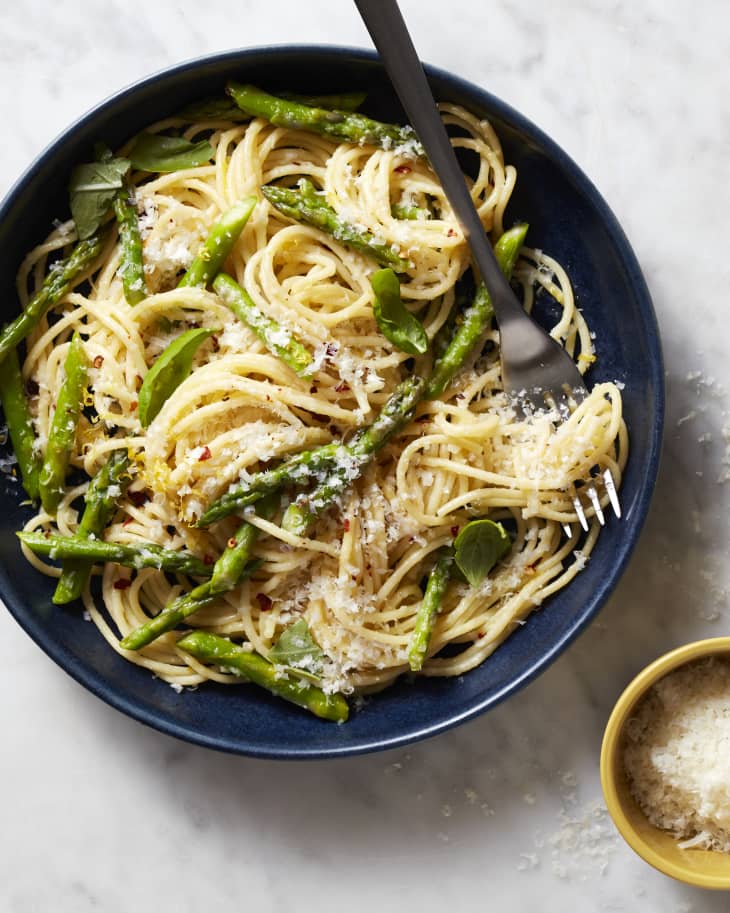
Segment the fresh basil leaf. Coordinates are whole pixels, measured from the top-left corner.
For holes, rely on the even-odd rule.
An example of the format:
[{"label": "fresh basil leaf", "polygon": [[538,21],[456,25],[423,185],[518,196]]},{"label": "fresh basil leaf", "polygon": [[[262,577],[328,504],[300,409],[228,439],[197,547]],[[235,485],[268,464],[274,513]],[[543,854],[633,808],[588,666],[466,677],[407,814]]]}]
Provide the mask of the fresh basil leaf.
[{"label": "fresh basil leaf", "polygon": [[464,526],[457,536],[454,542],[456,564],[472,586],[478,586],[487,576],[499,559],[503,557],[511,547],[511,540],[503,526],[488,519],[474,520]]},{"label": "fresh basil leaf", "polygon": [[322,651],[313,638],[305,619],[301,619],[285,629],[269,653],[269,660],[275,664],[290,667],[298,673],[316,673],[321,666]]},{"label": "fresh basil leaf", "polygon": [[102,161],[79,165],[72,171],[69,188],[71,212],[75,223],[78,236],[81,241],[88,238],[96,232],[111,206],[118,190],[122,188],[125,176],[130,169],[130,160],[123,158],[109,158]]},{"label": "fresh basil leaf", "polygon": [[183,169],[195,167],[209,162],[213,156],[214,150],[208,141],[204,140],[193,143],[181,137],[169,136],[159,134],[141,133],[135,141],[129,155],[133,168],[151,172],[168,173]]},{"label": "fresh basil leaf", "polygon": [[190,374],[194,356],[203,341],[218,331],[217,329],[195,328],[181,334],[157,359],[145,376],[138,397],[138,414],[143,427],[148,427],[169,397]]},{"label": "fresh basil leaf", "polygon": [[383,335],[399,349],[413,355],[424,354],[428,348],[428,338],[420,321],[409,312],[402,302],[398,277],[392,269],[386,268],[378,271],[371,276],[371,284],[376,297],[373,307],[376,322]]}]

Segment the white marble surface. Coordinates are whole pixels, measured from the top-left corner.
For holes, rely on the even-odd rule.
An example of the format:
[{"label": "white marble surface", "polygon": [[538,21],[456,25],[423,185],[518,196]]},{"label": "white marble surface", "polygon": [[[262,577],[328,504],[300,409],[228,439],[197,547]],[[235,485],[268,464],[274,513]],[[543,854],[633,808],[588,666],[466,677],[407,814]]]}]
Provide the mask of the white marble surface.
[{"label": "white marble surface", "polygon": [[[270,763],[220,755],[162,737],[103,705],[47,660],[5,612],[0,612],[0,909],[9,913],[68,913],[214,909],[223,904],[276,913],[296,908],[322,911],[489,909],[552,912],[568,910],[712,913],[730,910],[730,899],[677,884],[647,867],[622,843],[601,811],[597,764],[601,734],[612,703],[634,672],[664,649],[699,636],[728,633],[730,572],[726,565],[730,484],[724,483],[730,383],[727,230],[730,207],[730,102],[727,97],[730,12],[719,0],[559,1],[548,3],[402,0],[421,57],[489,88],[541,125],[582,165],[610,202],[632,241],[651,288],[663,332],[669,393],[665,456],[651,517],[630,569],[596,624],[541,678],[496,711],[449,734],[400,751],[335,762]],[[70,121],[106,94],[165,65],[230,46],[303,41],[370,45],[353,7],[343,0],[209,0],[205,5],[169,0],[8,2],[0,10],[1,192],[5,191],[33,156]],[[565,815],[583,824],[565,827]]]}]

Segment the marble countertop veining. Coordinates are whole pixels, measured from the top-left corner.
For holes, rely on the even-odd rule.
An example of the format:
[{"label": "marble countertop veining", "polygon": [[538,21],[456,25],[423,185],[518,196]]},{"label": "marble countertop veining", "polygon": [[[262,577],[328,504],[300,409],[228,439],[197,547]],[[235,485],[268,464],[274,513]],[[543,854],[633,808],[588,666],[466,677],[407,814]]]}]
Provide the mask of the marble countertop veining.
[{"label": "marble countertop veining", "polygon": [[[730,102],[727,97],[730,8],[712,0],[613,0],[556,0],[549,4],[455,0],[446,6],[433,0],[402,0],[421,57],[482,85],[518,108],[555,138],[591,176],[623,224],[646,273],[662,329],[669,386],[666,443],[660,478],[648,525],[629,570],[596,623],[538,680],[489,714],[440,737],[397,751],[333,762],[274,763],[220,755],[167,738],[122,716],[79,687],[38,650],[5,612],[0,613],[0,846],[0,908],[8,913],[175,910],[184,913],[234,904],[274,913],[300,906],[322,913],[483,908],[554,913],[565,910],[718,913],[730,910],[729,897],[684,887],[647,868],[618,838],[602,807],[597,761],[603,727],[614,700],[636,670],[667,648],[700,636],[727,633],[730,620],[727,551],[730,504],[730,367],[726,299],[730,269],[725,240],[730,206]],[[115,89],[174,62],[230,47],[292,42],[370,44],[352,4],[333,0],[244,0],[195,4],[180,0],[35,3],[17,0],[2,5],[0,192],[5,192],[31,159],[68,123]]]}]

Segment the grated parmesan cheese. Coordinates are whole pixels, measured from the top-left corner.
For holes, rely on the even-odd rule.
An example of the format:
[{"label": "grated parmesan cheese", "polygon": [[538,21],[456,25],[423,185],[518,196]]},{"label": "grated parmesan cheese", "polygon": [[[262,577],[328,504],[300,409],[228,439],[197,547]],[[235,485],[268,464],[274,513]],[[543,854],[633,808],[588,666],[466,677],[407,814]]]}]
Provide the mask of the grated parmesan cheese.
[{"label": "grated parmesan cheese", "polygon": [[626,726],[624,754],[624,762],[632,793],[651,823],[684,841],[679,846],[730,851],[730,662],[712,658],[683,666],[661,679],[647,694]]}]

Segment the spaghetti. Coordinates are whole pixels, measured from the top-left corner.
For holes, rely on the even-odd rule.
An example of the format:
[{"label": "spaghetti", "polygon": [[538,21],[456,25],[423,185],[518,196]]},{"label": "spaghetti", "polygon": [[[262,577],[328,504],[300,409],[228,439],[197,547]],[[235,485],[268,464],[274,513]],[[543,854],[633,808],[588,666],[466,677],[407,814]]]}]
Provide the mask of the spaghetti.
[{"label": "spaghetti", "polygon": [[[257,116],[245,124],[215,118],[185,125],[175,118],[154,125],[152,134],[184,126],[184,139],[207,138],[215,151],[212,162],[159,176],[134,175],[148,295],[132,308],[124,298],[118,238],[111,237],[89,284],[68,293],[30,336],[22,372],[33,391],[32,412],[40,451],[45,447],[72,333],[79,332],[89,360],[87,408],[80,421],[69,464],[92,478],[116,449],[132,454],[132,481],[103,537],[118,543],[148,542],[215,561],[241,521],[231,516],[204,529],[194,525],[208,505],[242,480],[285,457],[334,440],[346,440],[375,417],[397,384],[412,373],[429,374],[433,351],[414,359],[383,337],[373,317],[372,260],[315,227],[291,222],[261,196],[261,186],[310,180],[340,217],[398,252],[409,264],[401,285],[403,300],[433,341],[457,305],[460,283],[470,267],[470,253],[442,190],[426,162],[406,146],[374,149],[272,124]],[[601,530],[589,507],[589,533],[579,533],[570,488],[597,466],[619,482],[628,451],[619,389],[601,383],[565,422],[555,427],[547,415],[519,421],[501,389],[496,328],[440,398],[419,403],[414,419],[375,456],[336,504],[304,537],[282,529],[280,511],[268,519],[249,510],[244,518],[261,532],[253,553],[260,563],[252,575],[202,608],[185,623],[224,636],[266,657],[283,631],[303,618],[322,654],[318,677],[325,693],[379,690],[408,670],[408,650],[423,597],[422,584],[440,549],[474,516],[500,520],[512,534],[511,550],[477,587],[453,578],[445,592],[421,675],[453,676],[478,666],[546,598],[568,584],[586,563]],[[190,579],[148,567],[134,573],[109,562],[102,569],[100,597],[88,586],[83,597],[88,614],[113,649],[178,688],[207,681],[240,682],[240,678],[177,648],[180,631],[170,631],[138,651],[123,650],[118,642],[194,585]],[[208,288],[174,286],[218,218],[239,200],[256,194],[258,203],[226,262],[226,272],[244,288],[258,309],[301,342],[313,356],[309,371],[296,374]],[[479,161],[469,187],[486,232],[498,238],[516,177],[490,124],[453,105],[440,106],[454,144]],[[563,313],[552,331],[585,370],[595,358],[590,334],[561,266],[537,250],[523,249],[514,274],[528,310],[538,289],[556,299]],[[197,350],[191,374],[174,390],[146,429],[138,417],[139,389],[151,366],[183,332],[194,326],[215,331]],[[75,240],[73,221],[59,226],[26,258],[17,281],[22,305],[39,288],[52,257]],[[89,483],[67,487],[54,517],[40,510],[26,526],[69,536],[79,527],[78,503]],[[61,572],[23,546],[29,562],[50,577]]]}]

